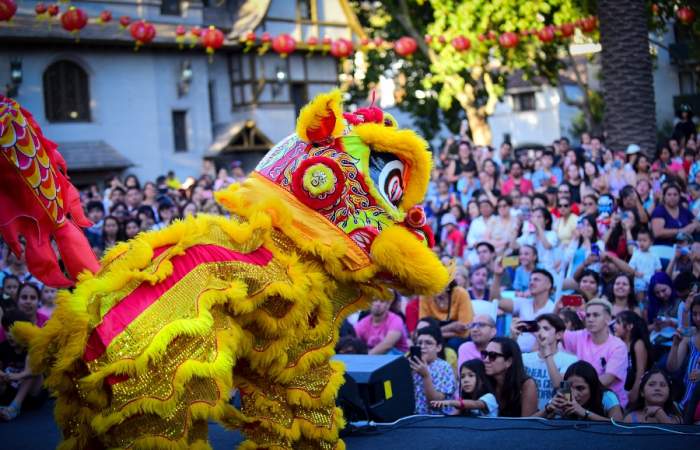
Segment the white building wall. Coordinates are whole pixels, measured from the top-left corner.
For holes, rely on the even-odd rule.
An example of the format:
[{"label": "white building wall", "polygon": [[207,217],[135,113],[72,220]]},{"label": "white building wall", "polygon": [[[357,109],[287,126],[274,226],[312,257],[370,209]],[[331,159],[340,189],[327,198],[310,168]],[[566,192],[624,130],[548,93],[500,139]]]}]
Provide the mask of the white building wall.
[{"label": "white building wall", "polygon": [[[0,67],[9,67],[9,61],[16,56],[22,58],[23,80],[17,100],[34,115],[48,138],[60,142],[103,140],[136,164],[131,171],[143,178],[151,178],[174,169],[179,176],[195,174],[201,165],[201,157],[212,140],[207,95],[208,63],[205,55],[181,54],[176,52],[158,53],[143,48],[136,54],[130,49],[102,49],[96,51],[67,47],[65,51],[48,51],[16,48],[9,52],[0,52]],[[50,123],[45,118],[42,75],[50,64],[61,59],[68,59],[80,64],[88,72],[91,109],[91,122]],[[179,109],[188,111],[188,152],[174,153],[172,121],[172,109]],[[195,75],[188,96],[177,98],[176,81],[183,58],[191,59]],[[0,72],[0,83],[6,84],[9,70]]]},{"label": "white building wall", "polygon": [[654,65],[654,87],[656,108],[657,128],[661,128],[665,122],[673,123],[675,116],[675,112],[673,106],[673,97],[680,94],[679,77],[677,67],[671,63],[670,55],[667,49],[669,44],[674,43],[673,31],[671,30],[664,34],[662,42],[666,48],[662,48],[656,45],[651,44],[656,54]]},{"label": "white building wall", "polygon": [[547,145],[561,136],[562,126],[559,115],[560,99],[558,91],[554,88],[548,86],[544,86],[535,93],[536,111],[525,111],[519,112],[513,111],[513,101],[511,96],[507,95],[496,107],[494,114],[489,118],[492,134],[492,144],[496,146],[500,145],[504,138],[505,134],[510,134],[511,142],[515,147],[527,144],[538,144]]}]

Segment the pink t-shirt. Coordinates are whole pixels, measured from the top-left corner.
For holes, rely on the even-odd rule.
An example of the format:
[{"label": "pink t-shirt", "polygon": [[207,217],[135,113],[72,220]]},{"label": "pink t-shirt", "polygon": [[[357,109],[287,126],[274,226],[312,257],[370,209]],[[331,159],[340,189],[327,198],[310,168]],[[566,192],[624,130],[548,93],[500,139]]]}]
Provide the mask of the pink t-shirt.
[{"label": "pink t-shirt", "polygon": [[355,329],[357,336],[365,342],[370,349],[381,343],[390,331],[399,331],[401,335],[399,341],[395,344],[395,348],[402,352],[406,352],[408,348],[407,336],[404,324],[400,316],[390,311],[389,311],[385,320],[381,323],[376,325],[372,323],[372,316],[368,315],[362,319],[355,325]]},{"label": "pink t-shirt", "polygon": [[625,343],[617,337],[610,335],[604,344],[598,345],[594,343],[590,334],[587,330],[580,330],[576,331],[565,331],[564,336],[563,343],[566,350],[574,354],[581,360],[587,361],[595,368],[599,376],[607,373],[613,375],[616,379],[609,388],[617,395],[622,407],[626,407],[628,402],[628,395],[624,388],[624,383],[627,377],[628,357],[628,352]]},{"label": "pink t-shirt", "polygon": [[457,368],[459,369],[464,362],[469,360],[476,359],[481,360],[481,354],[477,347],[471,340],[460,345],[458,349],[458,359]]}]

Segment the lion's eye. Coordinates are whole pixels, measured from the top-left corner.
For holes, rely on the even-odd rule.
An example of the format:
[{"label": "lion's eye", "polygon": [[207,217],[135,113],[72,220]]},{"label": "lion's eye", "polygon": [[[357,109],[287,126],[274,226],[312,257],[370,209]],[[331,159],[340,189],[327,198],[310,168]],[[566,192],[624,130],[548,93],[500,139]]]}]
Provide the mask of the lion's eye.
[{"label": "lion's eye", "polygon": [[387,202],[395,206],[399,205],[403,196],[404,186],[404,165],[402,161],[393,155],[386,153],[372,153],[370,157],[370,175],[377,189]]}]

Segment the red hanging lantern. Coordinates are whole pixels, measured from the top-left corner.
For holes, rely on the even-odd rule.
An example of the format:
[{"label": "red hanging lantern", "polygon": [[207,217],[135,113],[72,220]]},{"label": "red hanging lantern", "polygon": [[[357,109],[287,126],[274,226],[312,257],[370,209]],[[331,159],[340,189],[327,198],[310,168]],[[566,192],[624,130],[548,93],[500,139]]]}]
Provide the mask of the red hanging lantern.
[{"label": "red hanging lantern", "polygon": [[433,39],[434,38],[430,35],[426,34],[424,37],[424,42],[428,45],[430,45],[432,43]]},{"label": "red hanging lantern", "polygon": [[71,6],[61,17],[61,22],[64,29],[70,32],[76,36],[77,40],[79,31],[87,25],[88,21],[88,16],[82,9]]},{"label": "red hanging lantern", "polygon": [[517,34],[512,32],[506,32],[501,34],[498,39],[501,46],[507,49],[514,48],[519,43],[519,38]]},{"label": "red hanging lantern", "polygon": [[487,33],[487,35],[488,39],[493,40],[495,40],[497,37],[497,35],[495,31],[491,30],[490,29]]},{"label": "red hanging lantern", "polygon": [[397,54],[402,57],[411,57],[416,51],[418,46],[416,40],[411,37],[405,36],[397,40],[394,46],[394,49]]},{"label": "red hanging lantern", "polygon": [[121,16],[119,19],[120,27],[122,31],[126,29],[129,26],[131,22],[131,18],[128,16]]},{"label": "red hanging lantern", "polygon": [[331,48],[332,40],[329,36],[325,36],[322,40],[321,42],[321,46],[322,54],[324,56],[329,52]]},{"label": "red hanging lantern", "polygon": [[446,42],[446,38],[442,35],[441,34],[438,38],[438,41],[439,43],[444,45]]},{"label": "red hanging lantern", "polygon": [[178,45],[179,49],[181,50],[183,49],[187,31],[184,25],[179,25],[176,27],[175,34],[175,40]]},{"label": "red hanging lantern", "polygon": [[216,50],[222,47],[225,37],[222,31],[215,27],[216,26],[211,25],[208,29],[204,30],[201,36],[201,40],[202,44],[205,48],[206,52],[209,56],[209,62],[212,62],[213,55]]},{"label": "red hanging lantern", "polygon": [[156,29],[152,24],[142,20],[133,23],[130,27],[130,33],[132,37],[135,41],[135,51],[138,51],[141,46],[149,43],[155,38],[156,34]]},{"label": "red hanging lantern", "polygon": [[111,11],[107,10],[105,10],[100,13],[98,20],[98,23],[102,24],[106,24],[112,20],[112,15]]},{"label": "red hanging lantern", "polygon": [[197,26],[191,28],[188,35],[187,34],[187,38],[190,43],[190,48],[194,48],[199,40],[200,36],[201,36],[202,32],[201,28]]},{"label": "red hanging lantern", "polygon": [[264,55],[268,51],[271,46],[272,38],[269,32],[264,32],[261,37],[261,45],[258,49],[258,54],[260,55]]},{"label": "red hanging lantern", "polygon": [[573,35],[575,30],[575,28],[573,24],[569,23],[564,23],[566,24],[562,24],[559,28],[560,32],[563,37],[569,37]]},{"label": "red hanging lantern", "polygon": [[293,52],[296,48],[296,43],[295,39],[288,34],[281,34],[275,38],[272,42],[272,49],[277,53],[283,58],[287,57],[287,55]]},{"label": "red hanging lantern", "polygon": [[0,0],[0,21],[10,21],[15,14],[17,10],[17,5],[14,0]]},{"label": "red hanging lantern", "polygon": [[591,16],[581,20],[580,24],[581,30],[585,33],[590,33],[594,31],[596,29],[597,25],[597,20],[595,16]]},{"label": "red hanging lantern", "polygon": [[554,27],[550,25],[543,28],[538,31],[537,32],[537,36],[540,41],[544,43],[549,43],[553,41],[555,37],[555,34]]},{"label": "red hanging lantern", "polygon": [[483,42],[488,38],[485,35],[480,33],[480,34],[477,35],[477,38],[479,42]]},{"label": "red hanging lantern", "polygon": [[48,14],[50,17],[54,17],[58,15],[60,12],[60,10],[59,5],[55,4],[51,4],[53,5],[49,5],[47,9]]},{"label": "red hanging lantern", "polygon": [[349,40],[342,38],[333,41],[330,51],[331,55],[337,58],[342,59],[346,58],[352,54],[353,50],[353,43]]},{"label": "red hanging lantern", "polygon": [[48,20],[49,16],[48,15],[48,10],[47,6],[43,3],[39,3],[35,5],[35,8],[36,20],[40,22],[41,21]]},{"label": "red hanging lantern", "polygon": [[471,43],[469,39],[465,37],[460,35],[460,36],[454,38],[451,42],[452,46],[459,52],[463,52],[469,50],[470,46],[471,48]]},{"label": "red hanging lantern", "polygon": [[363,37],[362,39],[361,37],[360,44],[361,48],[365,51],[367,51],[372,43],[372,42],[369,38],[365,37]]},{"label": "red hanging lantern", "polygon": [[311,56],[316,49],[319,43],[319,42],[318,38],[314,36],[310,36],[306,41],[306,45],[308,49],[308,54],[307,52],[306,57],[311,57]]},{"label": "red hanging lantern", "polygon": [[696,15],[694,11],[691,7],[685,6],[677,9],[676,15],[679,21],[685,25],[688,25],[694,22]]},{"label": "red hanging lantern", "polygon": [[656,3],[652,3],[651,6],[652,13],[655,15],[659,15],[660,9],[659,5]]}]

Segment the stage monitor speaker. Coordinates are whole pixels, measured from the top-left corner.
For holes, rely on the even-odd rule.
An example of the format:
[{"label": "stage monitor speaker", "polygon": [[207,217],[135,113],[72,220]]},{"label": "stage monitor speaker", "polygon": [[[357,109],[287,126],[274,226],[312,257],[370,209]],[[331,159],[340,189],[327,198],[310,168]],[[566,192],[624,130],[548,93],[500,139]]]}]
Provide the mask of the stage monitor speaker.
[{"label": "stage monitor speaker", "polygon": [[[346,367],[346,379],[351,378],[355,383],[347,383],[339,391],[338,404],[341,408],[351,406],[343,411],[349,421],[364,420],[373,420],[379,422],[391,422],[414,413],[415,403],[413,383],[410,367],[405,357],[400,355],[335,355],[334,359],[343,362]],[[366,417],[360,417],[360,412],[356,406],[357,393],[364,404],[366,412]]]}]

